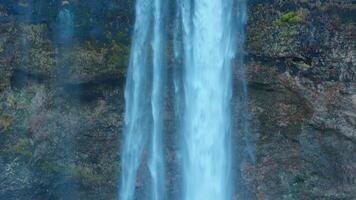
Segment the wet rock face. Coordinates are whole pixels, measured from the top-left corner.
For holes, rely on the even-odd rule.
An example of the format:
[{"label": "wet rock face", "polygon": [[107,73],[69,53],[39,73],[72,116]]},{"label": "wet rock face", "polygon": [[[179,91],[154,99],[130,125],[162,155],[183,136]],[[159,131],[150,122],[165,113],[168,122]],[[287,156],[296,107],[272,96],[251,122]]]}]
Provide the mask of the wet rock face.
[{"label": "wet rock face", "polygon": [[[125,0],[109,1],[54,1],[34,1],[32,17],[26,17],[30,9],[23,1],[6,1],[0,3],[0,199],[67,199],[68,195],[75,199],[115,199],[119,172],[119,154],[124,107],[123,89],[129,53],[130,34],[133,23],[133,2]],[[252,194],[247,197],[254,199],[356,199],[356,147],[355,34],[355,2],[351,0],[308,1],[304,0],[281,1],[273,0],[263,1],[249,1],[249,20],[247,29],[246,58],[252,129],[250,137],[256,149],[256,162],[252,164],[247,157],[241,160],[242,177]],[[70,51],[62,50],[56,39],[56,14],[63,5],[72,10],[75,17],[74,43]],[[66,75],[58,74],[58,66],[66,66]],[[172,152],[175,148],[173,144],[166,148]],[[239,77],[233,77],[238,82]],[[174,174],[168,179],[174,179]]]},{"label": "wet rock face", "polygon": [[257,133],[254,137],[256,141],[257,162],[254,168],[257,199],[352,199],[356,197],[355,166],[356,135],[354,98],[355,92],[355,31],[354,16],[354,1],[301,1],[254,1],[250,2],[249,24],[247,30],[247,62],[250,93],[250,105],[253,117],[253,123]]},{"label": "wet rock face", "polygon": [[[122,124],[124,78],[128,56],[129,36],[131,30],[132,8],[130,1],[69,1],[63,5],[55,1],[33,1],[32,3],[20,1],[1,1],[0,9],[0,137],[0,199],[115,199],[119,172],[119,153]],[[71,44],[72,49],[62,47],[58,41],[56,25],[58,11],[64,6],[71,10],[75,18],[75,27],[74,31],[75,43]],[[59,70],[65,66],[65,70]]]}]

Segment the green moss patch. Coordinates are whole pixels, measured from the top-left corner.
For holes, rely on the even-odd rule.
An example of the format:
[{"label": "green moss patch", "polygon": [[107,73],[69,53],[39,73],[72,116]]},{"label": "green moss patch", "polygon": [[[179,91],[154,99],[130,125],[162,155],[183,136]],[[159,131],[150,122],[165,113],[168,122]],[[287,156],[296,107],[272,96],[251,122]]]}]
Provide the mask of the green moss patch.
[{"label": "green moss patch", "polygon": [[301,12],[296,12],[290,11],[292,12],[289,12],[283,15],[282,16],[280,19],[282,22],[289,23],[303,23],[305,19],[305,17],[303,13]]},{"label": "green moss patch", "polygon": [[285,38],[292,38],[298,34],[297,32],[293,31],[283,31],[279,33],[279,36]]},{"label": "green moss patch", "polygon": [[33,154],[31,150],[31,144],[29,139],[25,138],[20,138],[15,144],[8,146],[8,147],[4,152],[8,154],[16,154],[21,155],[27,157],[32,157]]},{"label": "green moss patch", "polygon": [[282,15],[275,23],[277,26],[281,26],[285,24],[300,24],[305,23],[306,19],[305,13],[304,13],[300,11],[296,12],[295,11],[291,11]]},{"label": "green moss patch", "polygon": [[5,131],[5,133],[8,129],[9,131],[9,129],[12,124],[14,120],[11,116],[7,115],[0,115],[0,130]]},{"label": "green moss patch", "polygon": [[104,179],[104,177],[96,174],[88,167],[73,165],[65,165],[65,164],[53,161],[48,162],[48,161],[41,165],[41,169],[49,173],[61,173],[67,176],[69,176],[91,182],[102,182]]},{"label": "green moss patch", "polygon": [[122,43],[117,43],[119,42],[112,41],[112,45],[113,45],[111,49],[111,53],[108,57],[108,66],[114,67],[115,66],[126,66],[128,62],[129,52],[129,47],[126,45]]}]

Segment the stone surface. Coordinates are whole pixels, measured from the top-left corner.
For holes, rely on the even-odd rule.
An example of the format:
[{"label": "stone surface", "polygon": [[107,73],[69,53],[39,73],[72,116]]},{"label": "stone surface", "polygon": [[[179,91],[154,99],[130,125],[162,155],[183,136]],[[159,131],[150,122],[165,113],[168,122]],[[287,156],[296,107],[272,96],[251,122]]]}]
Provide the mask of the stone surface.
[{"label": "stone surface", "polygon": [[253,124],[257,134],[256,139],[257,164],[252,169],[257,192],[256,199],[354,199],[356,186],[355,177],[356,147],[355,143],[356,127],[354,123],[355,108],[353,104],[355,92],[355,42],[354,29],[355,10],[353,1],[300,1],[256,1],[250,3],[250,8],[247,45],[248,62],[247,63]]}]

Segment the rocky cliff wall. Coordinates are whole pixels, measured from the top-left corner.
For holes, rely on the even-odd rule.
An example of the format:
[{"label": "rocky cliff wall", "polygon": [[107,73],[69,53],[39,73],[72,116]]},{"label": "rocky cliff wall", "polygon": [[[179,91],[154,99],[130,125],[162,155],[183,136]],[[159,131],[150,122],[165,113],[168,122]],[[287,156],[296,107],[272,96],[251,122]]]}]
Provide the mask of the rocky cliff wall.
[{"label": "rocky cliff wall", "polygon": [[[131,1],[69,1],[64,2],[35,0],[31,9],[27,1],[12,1],[2,0],[0,6],[0,199],[115,199],[119,169],[119,153],[123,120],[123,89],[128,58],[134,9]],[[242,179],[251,199],[356,199],[356,132],[355,49],[355,2],[351,0],[296,0],[286,1],[274,0],[262,1],[249,1],[249,20],[247,30],[246,59],[252,130],[249,136],[255,149],[256,159],[253,163],[249,157],[241,157]],[[63,6],[69,6],[75,15],[75,42],[71,51],[66,51],[58,60],[60,47],[55,39],[56,30],[55,26],[56,14]],[[57,66],[67,66],[66,75],[58,74]],[[59,85],[56,81],[60,76],[64,77]],[[234,76],[235,82],[239,82],[239,76]],[[138,179],[138,188],[143,183]],[[172,159],[172,153],[167,154]]]}]

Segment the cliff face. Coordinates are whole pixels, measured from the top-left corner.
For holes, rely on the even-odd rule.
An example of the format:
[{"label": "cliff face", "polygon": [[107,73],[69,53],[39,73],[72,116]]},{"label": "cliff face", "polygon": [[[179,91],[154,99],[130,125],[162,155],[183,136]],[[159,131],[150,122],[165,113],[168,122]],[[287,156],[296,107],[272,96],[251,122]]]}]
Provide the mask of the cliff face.
[{"label": "cliff face", "polygon": [[356,186],[355,176],[356,168],[356,133],[355,54],[355,19],[356,13],[354,1],[296,1],[263,1],[250,3],[247,47],[248,59],[247,63],[250,93],[251,107],[255,129],[258,134],[254,137],[256,142],[257,162],[253,172],[256,183],[257,197],[261,199],[352,199],[356,198],[355,190]]},{"label": "cliff face", "polygon": [[[31,7],[24,1],[5,1],[0,1],[0,199],[68,199],[70,195],[74,199],[115,199],[119,173],[119,154],[123,121],[122,117],[124,101],[123,92],[134,10],[132,1],[69,1],[65,3],[54,1],[35,1]],[[275,0],[263,1],[249,1],[249,21],[247,29],[246,59],[252,132],[248,136],[255,148],[256,158],[254,163],[247,157],[241,157],[242,175],[241,180],[245,183],[250,199],[356,199],[356,102],[355,79],[355,2],[351,0],[308,1],[304,0],[282,1]],[[63,50],[56,39],[56,26],[57,14],[63,5],[69,6],[75,17],[75,40],[70,51]],[[61,66],[66,66],[65,74],[59,74]],[[237,75],[235,81],[240,81]]]},{"label": "cliff face", "polygon": [[[23,1],[8,1],[0,4],[0,55],[1,70],[0,122],[0,199],[114,199],[116,195],[117,181],[119,173],[119,141],[122,124],[124,75],[128,58],[133,9],[132,1],[72,1],[65,3],[43,0],[45,1],[33,1],[32,5]],[[63,47],[58,40],[57,12],[65,6],[73,12],[74,20],[74,38],[70,48]]]}]

